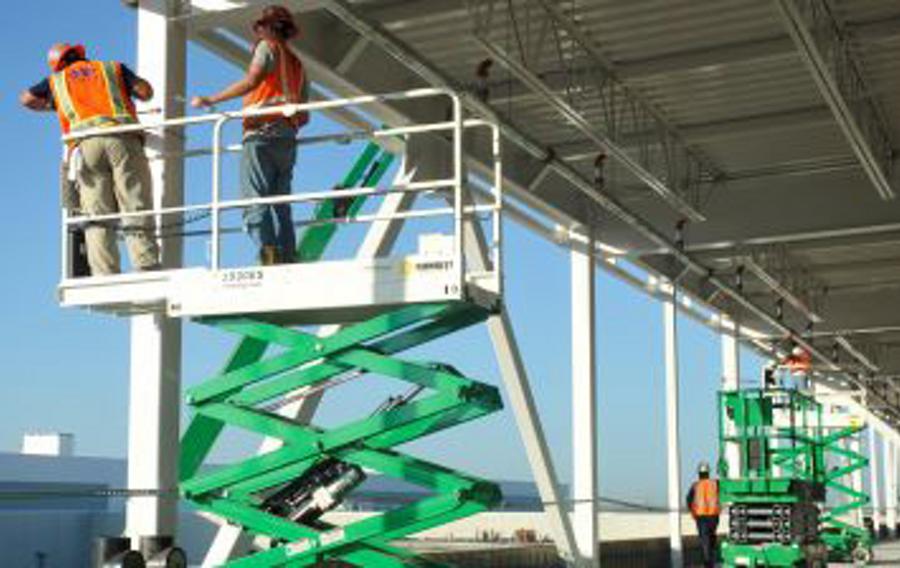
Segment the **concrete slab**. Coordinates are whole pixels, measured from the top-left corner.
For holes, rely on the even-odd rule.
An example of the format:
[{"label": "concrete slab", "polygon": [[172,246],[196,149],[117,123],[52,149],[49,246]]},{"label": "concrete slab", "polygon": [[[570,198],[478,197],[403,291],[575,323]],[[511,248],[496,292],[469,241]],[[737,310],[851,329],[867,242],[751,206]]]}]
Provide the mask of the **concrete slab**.
[{"label": "concrete slab", "polygon": [[[869,566],[900,567],[900,541],[890,541],[877,544],[875,548],[875,561]],[[833,564],[829,566],[849,567],[854,566],[851,564]]]}]

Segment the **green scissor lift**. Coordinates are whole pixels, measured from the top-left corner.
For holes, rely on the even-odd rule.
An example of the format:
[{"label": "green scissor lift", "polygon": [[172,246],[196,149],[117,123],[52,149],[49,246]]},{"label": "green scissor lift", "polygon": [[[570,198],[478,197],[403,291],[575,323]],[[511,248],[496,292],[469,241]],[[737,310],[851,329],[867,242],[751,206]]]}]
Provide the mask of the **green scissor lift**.
[{"label": "green scissor lift", "polygon": [[[464,301],[410,305],[347,324],[325,338],[297,328],[310,322],[297,321],[273,323],[262,318],[232,317],[199,318],[197,322],[241,336],[236,348],[219,374],[188,390],[187,398],[194,415],[182,440],[180,470],[182,496],[196,508],[215,514],[257,536],[270,537],[271,547],[225,564],[229,567],[312,566],[320,564],[372,567],[442,566],[417,557],[391,541],[493,508],[502,500],[498,485],[398,452],[395,447],[502,409],[501,397],[495,387],[469,379],[448,365],[399,359],[400,353],[486,320],[492,309]],[[291,518],[270,504],[296,480],[316,480],[325,463],[352,477],[372,471],[426,488],[429,495],[416,502],[339,527],[329,525],[318,518],[308,522]],[[329,430],[302,423],[276,413],[272,404],[298,393],[298,389],[323,390],[348,379],[371,380],[376,375],[408,382],[419,396],[393,400],[375,411]],[[217,439],[226,427],[235,427],[282,441],[280,449],[214,469],[200,469]],[[393,157],[369,143],[340,187],[375,186],[390,166]],[[334,224],[311,225],[300,239],[297,257],[306,263],[320,260],[338,227]],[[336,200],[324,202],[315,210],[317,220],[335,218]],[[353,216],[362,207],[365,196],[340,205],[347,215]],[[336,487],[343,481],[329,478],[321,482]],[[311,503],[323,498],[321,492],[313,492]]]},{"label": "green scissor lift", "polygon": [[[775,567],[824,566],[826,561],[866,563],[871,560],[872,538],[865,529],[846,522],[845,516],[869,503],[869,495],[841,481],[849,475],[868,466],[868,460],[859,453],[844,446],[844,442],[859,435],[863,427],[857,424],[833,428],[824,426],[822,405],[800,389],[747,389],[720,393],[720,456],[726,455],[728,446],[735,445],[739,448],[740,472],[729,472],[725,460],[720,461],[720,483],[721,501],[729,508],[729,534],[720,548],[725,566]],[[829,491],[848,499],[825,513],[819,513]],[[829,457],[836,467],[828,469]]]},{"label": "green scissor lift", "polygon": [[740,472],[729,472],[725,460],[720,461],[720,495],[729,512],[729,534],[720,547],[725,566],[773,567],[824,566],[827,551],[819,536],[818,503],[825,499],[824,450],[818,442],[821,436],[821,409],[814,399],[799,391],[790,389],[746,389],[720,393],[720,456],[728,455],[727,446],[736,445],[739,450]]}]

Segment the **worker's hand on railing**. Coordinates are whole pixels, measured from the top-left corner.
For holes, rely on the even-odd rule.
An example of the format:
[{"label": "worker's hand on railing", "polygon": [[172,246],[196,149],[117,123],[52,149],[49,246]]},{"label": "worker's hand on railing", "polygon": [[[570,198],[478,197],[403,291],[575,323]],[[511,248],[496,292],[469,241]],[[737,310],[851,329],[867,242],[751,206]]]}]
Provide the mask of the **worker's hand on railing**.
[{"label": "worker's hand on railing", "polygon": [[209,97],[203,96],[195,96],[191,99],[190,103],[193,108],[201,109],[202,108],[210,108],[214,107],[214,103]]}]

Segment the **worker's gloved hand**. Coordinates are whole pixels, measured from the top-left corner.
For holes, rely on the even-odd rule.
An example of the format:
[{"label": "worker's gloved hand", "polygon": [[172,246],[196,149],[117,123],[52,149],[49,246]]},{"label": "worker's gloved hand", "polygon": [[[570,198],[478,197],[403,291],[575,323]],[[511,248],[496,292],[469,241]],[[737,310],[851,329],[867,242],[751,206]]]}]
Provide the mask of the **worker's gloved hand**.
[{"label": "worker's gloved hand", "polygon": [[195,108],[201,108],[212,107],[213,103],[209,97],[201,96],[196,96],[191,99],[191,106]]}]

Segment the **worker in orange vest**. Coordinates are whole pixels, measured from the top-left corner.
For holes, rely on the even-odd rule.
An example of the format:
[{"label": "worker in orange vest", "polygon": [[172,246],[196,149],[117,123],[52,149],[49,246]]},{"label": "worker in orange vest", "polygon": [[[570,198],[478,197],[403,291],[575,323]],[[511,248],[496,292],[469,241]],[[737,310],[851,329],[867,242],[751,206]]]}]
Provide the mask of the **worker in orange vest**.
[{"label": "worker in orange vest", "polygon": [[702,461],[698,467],[698,479],[692,486],[687,495],[687,504],[696,523],[703,556],[704,566],[710,568],[715,566],[717,558],[717,533],[720,512],[719,485],[717,481],[710,478],[710,467],[708,463]]},{"label": "worker in orange vest", "polygon": [[[127,66],[118,62],[88,60],[84,46],[63,43],[52,46],[48,53],[48,63],[53,74],[20,94],[20,103],[33,111],[56,111],[64,134],[138,123],[133,98],[146,101],[153,97],[153,89],[149,83],[135,75]],[[120,212],[134,212],[152,208],[152,180],[140,132],[92,136],[69,143],[70,156],[81,165],[76,169],[81,211],[88,215],[105,215]],[[114,223],[97,222],[88,225],[84,232],[91,275],[118,274],[120,262]],[[154,270],[159,268],[159,251],[155,238],[154,219],[150,215],[122,220],[132,265],[139,270]]]},{"label": "worker in orange vest", "polygon": [[[217,94],[194,97],[191,102],[195,108],[207,107],[238,97],[243,97],[243,109],[252,109],[308,101],[308,83],[302,63],[287,44],[298,35],[298,29],[290,11],[281,6],[273,5],[265,8],[253,27],[256,38],[251,61],[246,75]],[[241,165],[241,192],[243,198],[257,198],[290,194],[293,171],[296,159],[296,136],[298,129],[309,121],[308,113],[303,112],[287,116],[279,114],[245,119]],[[296,242],[290,203],[271,205],[260,205],[244,208],[244,226],[259,247],[260,262],[264,265],[293,262]]]}]

